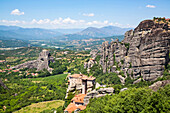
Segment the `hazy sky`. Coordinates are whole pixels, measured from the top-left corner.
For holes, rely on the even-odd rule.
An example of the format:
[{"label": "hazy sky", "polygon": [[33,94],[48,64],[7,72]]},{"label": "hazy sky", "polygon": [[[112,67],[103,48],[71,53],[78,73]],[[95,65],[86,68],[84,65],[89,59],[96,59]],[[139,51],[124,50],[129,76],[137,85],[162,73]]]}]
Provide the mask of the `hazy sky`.
[{"label": "hazy sky", "polygon": [[53,28],[85,28],[90,26],[97,27],[101,27],[110,25],[122,27],[134,27],[138,25],[141,20],[148,19],[152,19],[154,16],[159,17],[165,17],[170,18],[170,0],[0,0],[0,25],[15,25],[23,27],[28,27]]}]

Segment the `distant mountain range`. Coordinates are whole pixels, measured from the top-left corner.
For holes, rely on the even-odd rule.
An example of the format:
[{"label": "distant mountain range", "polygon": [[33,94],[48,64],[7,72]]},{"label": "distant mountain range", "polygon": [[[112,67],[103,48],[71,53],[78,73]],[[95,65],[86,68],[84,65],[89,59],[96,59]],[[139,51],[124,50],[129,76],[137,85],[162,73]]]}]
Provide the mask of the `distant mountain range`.
[{"label": "distant mountain range", "polygon": [[2,26],[1,24],[0,29],[0,37],[1,41],[3,39],[15,39],[30,40],[44,40],[55,37],[56,36],[58,36],[63,35],[63,34],[59,32],[46,29],[36,28],[23,28],[15,26]]},{"label": "distant mountain range", "polygon": [[11,39],[31,40],[43,40],[56,39],[60,39],[64,40],[66,39],[71,40],[82,39],[91,38],[102,37],[106,37],[116,35],[122,35],[127,31],[133,28],[123,28],[112,26],[108,26],[100,28],[90,27],[89,27],[85,29],[50,29],[32,28],[24,28],[16,26],[8,26],[0,25],[0,40]]},{"label": "distant mountain range", "polygon": [[122,35],[127,31],[133,28],[123,28],[112,26],[105,26],[107,27],[98,28],[92,27],[88,27],[88,28],[84,30],[77,34],[84,35],[86,35],[94,37],[98,37],[109,36],[118,35]]},{"label": "distant mountain range", "polygon": [[64,35],[63,39],[64,38],[65,38],[69,40],[77,40],[91,38],[107,37],[117,35],[124,35],[125,32],[134,28],[123,28],[112,26],[105,26],[107,27],[97,28],[93,27],[89,27],[85,29],[80,32],[77,33]]}]

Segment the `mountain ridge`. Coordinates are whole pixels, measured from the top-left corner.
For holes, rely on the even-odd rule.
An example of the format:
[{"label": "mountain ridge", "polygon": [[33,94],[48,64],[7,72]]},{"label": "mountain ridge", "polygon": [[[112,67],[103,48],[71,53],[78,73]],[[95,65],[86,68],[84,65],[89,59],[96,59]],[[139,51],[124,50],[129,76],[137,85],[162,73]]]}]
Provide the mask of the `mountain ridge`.
[{"label": "mountain ridge", "polygon": [[[122,28],[114,26],[107,26],[99,28],[93,27],[89,27],[85,29],[58,29],[60,32],[57,31],[57,29],[52,29],[34,28],[24,28],[16,26],[10,26],[0,25],[0,37],[3,37],[3,39],[7,39],[11,38],[13,39],[30,40],[47,40],[55,38],[56,39],[67,39],[65,40],[70,39],[68,40],[81,39],[93,38],[100,37],[106,37],[116,35],[123,35],[127,30],[134,29],[132,28]],[[65,33],[61,31],[65,31],[67,33]]]}]

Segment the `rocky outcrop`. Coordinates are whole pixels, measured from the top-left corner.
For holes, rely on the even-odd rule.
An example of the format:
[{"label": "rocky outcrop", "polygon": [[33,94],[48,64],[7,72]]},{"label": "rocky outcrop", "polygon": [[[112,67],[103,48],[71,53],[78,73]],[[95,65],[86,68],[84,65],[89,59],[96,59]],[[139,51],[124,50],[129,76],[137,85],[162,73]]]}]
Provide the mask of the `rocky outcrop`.
[{"label": "rocky outcrop", "polygon": [[37,60],[29,61],[22,64],[17,65],[13,67],[10,68],[13,69],[15,68],[16,69],[28,68],[31,69],[32,68],[36,68],[38,72],[39,71],[45,69],[47,69],[50,73],[52,71],[49,67],[50,60],[52,60],[52,57],[51,59],[50,54],[48,50],[44,50],[39,54],[39,58],[38,56]]},{"label": "rocky outcrop", "polygon": [[121,92],[127,90],[129,88],[123,88],[119,91]]},{"label": "rocky outcrop", "polygon": [[[164,67],[168,64],[169,60],[170,42],[170,28],[167,23],[157,23],[151,20],[144,20],[146,21],[142,21],[134,30],[127,31],[125,34],[125,38],[121,43],[117,40],[113,41],[109,44],[108,42],[104,42],[102,45],[100,64],[102,66],[103,70],[104,73],[109,72],[115,72],[119,69],[121,69],[124,73],[126,76],[128,72],[128,74],[131,78],[136,79],[140,77],[144,78],[142,79],[148,81],[153,81],[162,76],[164,69]],[[116,69],[115,71],[115,67],[116,65]]]},{"label": "rocky outcrop", "polygon": [[117,76],[119,77],[122,84],[125,84],[125,77],[123,77],[120,75]]},{"label": "rocky outcrop", "polygon": [[38,62],[37,71],[45,69],[50,70],[49,67],[50,60],[50,56],[51,56],[48,50],[43,50],[39,55],[39,56],[37,60]]},{"label": "rocky outcrop", "polygon": [[156,91],[160,88],[166,86],[164,85],[170,84],[170,80],[165,80],[163,81],[159,81],[155,83],[148,87],[154,91]]},{"label": "rocky outcrop", "polygon": [[132,83],[134,84],[138,83],[143,79],[140,78],[136,80]]},{"label": "rocky outcrop", "polygon": [[29,69],[34,68],[38,66],[38,61],[36,60],[31,60],[33,61],[29,61],[15,66],[10,69],[16,69],[29,68]]},{"label": "rocky outcrop", "polygon": [[98,54],[98,50],[94,49],[96,50],[92,50],[90,53],[90,56],[93,58],[89,59],[89,61],[84,63],[84,68],[87,69],[88,73],[89,72],[91,67],[98,62],[95,61],[95,59]]},{"label": "rocky outcrop", "polygon": [[106,95],[110,95],[114,93],[114,89],[111,87],[107,88],[101,88],[97,90],[94,90],[88,93],[87,94],[84,98],[84,105],[87,105],[88,104],[90,99],[93,98],[98,98]]},{"label": "rocky outcrop", "polygon": [[98,50],[95,49],[90,52],[90,55],[94,60],[98,54]]}]

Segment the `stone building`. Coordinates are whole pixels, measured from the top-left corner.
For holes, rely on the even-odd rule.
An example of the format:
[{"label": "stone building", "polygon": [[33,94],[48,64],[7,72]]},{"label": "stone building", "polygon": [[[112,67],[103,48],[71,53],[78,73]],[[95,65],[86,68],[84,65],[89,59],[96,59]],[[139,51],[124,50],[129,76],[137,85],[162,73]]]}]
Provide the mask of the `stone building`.
[{"label": "stone building", "polygon": [[66,97],[66,99],[69,91],[70,91],[74,92],[73,91],[77,90],[79,94],[80,93],[85,94],[90,91],[92,90],[95,85],[94,86],[95,82],[95,77],[90,76],[89,78],[88,76],[81,74],[72,74],[74,75],[69,75],[67,76],[69,80],[68,81],[68,87]]},{"label": "stone building", "polygon": [[84,96],[85,98],[86,94],[77,94],[79,95],[75,95],[75,96],[71,101],[71,102],[64,111],[64,113],[72,113],[74,110],[74,113],[76,113],[85,109],[86,107],[84,104]]},{"label": "stone building", "polygon": [[74,96],[76,97],[72,98],[71,102],[64,111],[64,113],[72,113],[74,110],[74,113],[78,113],[80,111],[84,110],[86,107],[86,105],[84,105],[84,97],[88,94],[86,93],[92,91],[95,86],[95,77],[90,76],[89,78],[88,76],[81,74],[72,74],[74,75],[69,75],[67,76],[68,80],[68,87],[66,95],[66,99],[68,95],[68,92],[71,92],[69,91],[73,92],[77,91],[78,93],[79,94]]}]

